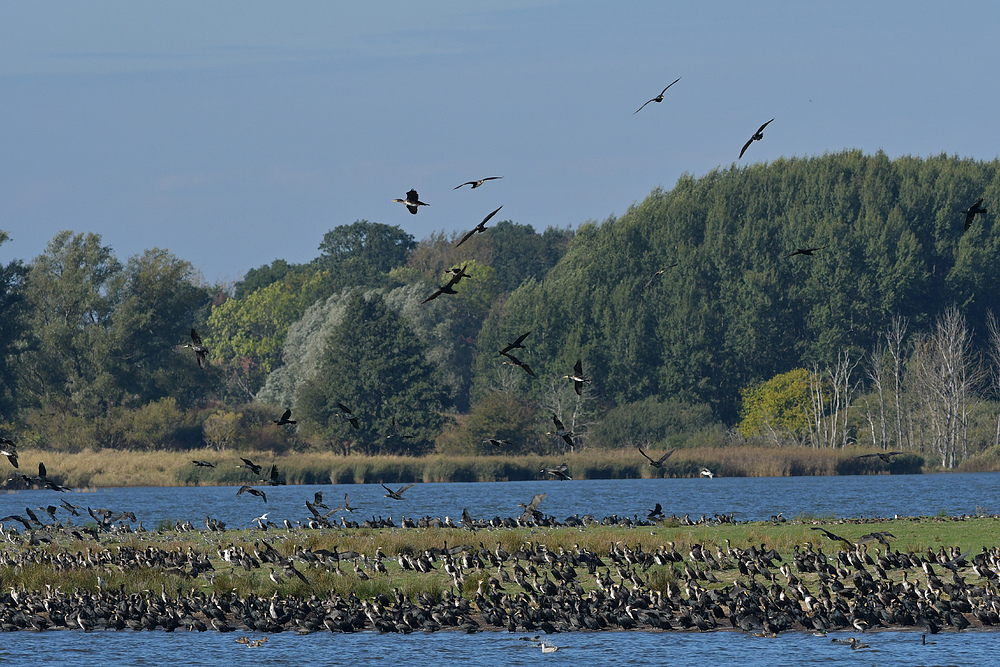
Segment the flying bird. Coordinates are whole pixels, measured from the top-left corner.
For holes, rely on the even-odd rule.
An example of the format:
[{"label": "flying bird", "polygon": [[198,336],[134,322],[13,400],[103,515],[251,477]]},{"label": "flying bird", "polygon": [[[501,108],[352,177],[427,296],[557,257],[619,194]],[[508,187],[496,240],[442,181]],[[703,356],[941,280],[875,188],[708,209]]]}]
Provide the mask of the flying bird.
[{"label": "flying bird", "polygon": [[337,404],[341,411],[340,416],[350,423],[354,429],[360,430],[360,424],[359,420],[345,404],[337,402],[339,403]]},{"label": "flying bird", "polygon": [[262,466],[254,463],[250,460],[246,458],[241,457],[241,459],[244,463],[241,465],[237,465],[237,467],[246,468],[250,470],[255,475],[260,475],[262,468]]},{"label": "flying bird", "polygon": [[706,477],[712,479],[715,475],[712,471],[708,469],[703,467],[700,473],[701,476]]},{"label": "flying bird", "polygon": [[472,274],[465,273],[465,269],[468,265],[467,264],[460,267],[454,267],[449,269],[444,272],[446,273],[458,277],[459,279],[464,278],[470,278]]},{"label": "flying bird", "polygon": [[406,199],[396,199],[392,200],[395,202],[403,203],[407,208],[411,214],[417,214],[419,206],[427,206],[429,205],[419,200],[418,192],[414,189],[410,189],[406,194]]},{"label": "flying bird", "polygon": [[562,438],[571,448],[575,446],[573,439],[574,433],[566,429],[564,425],[553,412],[552,419],[556,429],[557,430],[551,432],[547,432],[547,435],[555,435]]},{"label": "flying bird", "polygon": [[825,537],[831,540],[843,542],[849,545],[853,544],[852,542],[821,527],[812,527],[811,530],[815,530],[822,531]]},{"label": "flying bird", "polygon": [[575,362],[573,374],[564,376],[563,377],[573,380],[575,392],[580,396],[582,395],[583,384],[591,384],[591,378],[583,376],[582,361],[579,359]]},{"label": "flying bird", "polygon": [[806,248],[798,248],[787,257],[792,257],[797,255],[812,256],[815,252],[826,248],[828,246],[824,245],[825,246]]},{"label": "flying bird", "polygon": [[442,294],[457,294],[456,290],[454,288],[466,274],[455,274],[446,284],[441,286],[421,303],[421,305],[435,299]]},{"label": "flying bird", "polygon": [[254,488],[248,485],[243,485],[238,491],[236,495],[239,496],[245,492],[258,497],[262,498],[262,499],[266,505],[267,500],[265,492]]},{"label": "flying bird", "polygon": [[216,468],[215,464],[207,461],[199,460],[193,460],[194,465],[197,467],[205,467]]},{"label": "flying bird", "polygon": [[680,77],[678,78],[662,90],[660,94],[644,103],[640,108],[636,110],[633,115],[637,114],[640,111],[647,105],[652,102],[659,103],[663,101],[665,92],[673,85],[679,81]]},{"label": "flying bird", "polygon": [[870,454],[860,455],[856,458],[868,458],[877,457],[886,464],[891,463],[891,457],[898,455],[903,454],[903,452],[896,451],[892,452],[882,452],[874,453]]},{"label": "flying bird", "polygon": [[760,141],[763,137],[763,131],[774,119],[773,117],[772,119],[763,124],[751,137],[744,145],[741,151],[738,159],[741,158],[750,145],[755,141]]},{"label": "flying bird", "polygon": [[544,474],[549,474],[561,481],[571,481],[572,477],[568,473],[568,464],[562,464],[554,468],[543,468],[540,472]]},{"label": "flying bird", "polygon": [[507,361],[504,361],[503,364],[515,366],[521,368],[531,376],[534,378],[535,374],[528,364],[508,353],[504,352],[503,356],[507,358]]},{"label": "flying bird", "polygon": [[974,219],[977,214],[984,214],[988,211],[980,207],[984,199],[980,198],[974,205],[960,212],[966,214],[966,217],[964,225],[964,231],[968,231]]},{"label": "flying bird", "polygon": [[289,424],[295,425],[298,422],[290,419],[291,415],[291,411],[289,407],[284,412],[279,419],[271,420],[274,424],[279,426]]},{"label": "flying bird", "polygon": [[382,484],[381,485],[388,493],[383,496],[385,497],[397,500],[403,500],[402,494],[414,485],[413,483],[405,485],[396,491],[394,491]]},{"label": "flying bird", "polygon": [[314,493],[314,506],[324,509],[330,509],[323,502],[323,494],[320,490]]},{"label": "flying bird", "polygon": [[483,444],[488,444],[497,448],[497,449],[501,449],[505,446],[509,446],[513,443],[506,439],[489,438],[482,440]]},{"label": "flying bird", "polygon": [[283,484],[280,480],[279,475],[276,464],[272,464],[269,474],[267,479],[261,479],[260,481],[269,485],[273,486],[277,486]]},{"label": "flying bird", "polygon": [[666,459],[670,457],[674,453],[675,449],[671,449],[664,454],[658,459],[655,460],[648,455],[641,447],[637,447],[638,451],[649,461],[649,465],[655,468],[660,468]]},{"label": "flying bird", "polygon": [[502,179],[504,177],[488,177],[483,179],[472,181],[466,182],[452,189],[456,190],[466,185],[472,185],[471,189],[475,189],[483,185],[486,181]]},{"label": "flying bird", "polygon": [[655,279],[664,273],[666,269],[673,268],[679,264],[675,262],[675,263],[660,269],[653,274],[650,278],[645,285],[643,289],[648,289],[652,284]]},{"label": "flying bird", "polygon": [[507,345],[506,347],[499,351],[499,354],[504,355],[511,350],[520,348],[522,349],[524,348],[523,341],[529,336],[531,332],[529,331],[519,336],[514,342]]},{"label": "flying bird", "polygon": [[393,416],[392,421],[393,432],[388,435],[386,439],[394,438],[407,439],[411,439],[416,437],[410,434],[404,434],[395,416],[394,418]]},{"label": "flying bird", "polygon": [[486,231],[486,223],[503,207],[502,205],[490,213],[475,227],[464,235],[462,239],[456,244],[456,248],[460,246],[474,235],[478,233],[482,233]]},{"label": "flying bird", "polygon": [[538,493],[533,496],[532,500],[528,503],[519,503],[518,506],[525,508],[521,518],[524,522],[530,520],[537,515],[537,518],[541,518],[541,513],[537,511],[540,504],[547,496],[547,493]]},{"label": "flying bird", "polygon": [[0,438],[0,455],[6,456],[11,464],[16,469],[19,467],[18,462],[18,454],[15,443],[11,440],[6,438]]},{"label": "flying bird", "polygon": [[192,343],[186,344],[181,347],[190,348],[195,352],[198,365],[202,369],[206,368],[208,348],[203,345],[200,335],[193,327],[190,332]]}]

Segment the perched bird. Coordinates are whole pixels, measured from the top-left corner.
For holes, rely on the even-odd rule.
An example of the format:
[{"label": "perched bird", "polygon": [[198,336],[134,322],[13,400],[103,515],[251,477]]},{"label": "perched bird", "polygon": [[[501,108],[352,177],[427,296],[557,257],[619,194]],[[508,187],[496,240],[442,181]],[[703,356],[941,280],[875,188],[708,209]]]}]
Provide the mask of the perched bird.
[{"label": "perched bird", "polygon": [[418,192],[414,189],[410,189],[406,194],[406,199],[396,199],[392,200],[395,202],[403,203],[407,208],[411,214],[417,214],[419,206],[427,206],[429,205],[419,200]]},{"label": "perched bird", "polygon": [[360,430],[360,424],[359,420],[345,404],[337,402],[337,404],[341,412],[339,416],[349,422],[354,429]]},{"label": "perched bird", "polygon": [[741,151],[738,159],[741,158],[750,145],[755,141],[760,141],[763,137],[763,131],[774,119],[772,119],[763,124],[751,137],[744,145]]},{"label": "perched bird", "polygon": [[216,468],[215,464],[207,461],[199,460],[193,460],[194,465],[197,467],[205,467]]},{"label": "perched bird", "polygon": [[[383,496],[385,497],[397,500],[403,500],[402,494],[414,485],[413,483],[405,485],[396,491],[394,491],[382,484],[381,485],[388,493]],[[345,499],[346,502],[346,496]]]},{"label": "perched bird", "polygon": [[243,485],[238,491],[236,495],[239,496],[245,492],[258,497],[261,497],[265,504],[267,501],[265,492],[254,488],[248,485]]},{"label": "perched bird", "polygon": [[279,419],[272,420],[273,423],[279,426],[289,424],[293,425],[297,423],[295,420],[291,420],[291,411],[289,407],[284,412]]},{"label": "perched bird", "polygon": [[664,273],[666,269],[672,268],[677,266],[679,264],[676,262],[672,264],[660,269],[653,274],[650,278],[645,285],[643,289],[648,289],[656,278]]},{"label": "perched bird", "polygon": [[882,461],[887,464],[891,463],[891,457],[902,454],[904,453],[899,451],[895,451],[893,452],[880,452],[862,455],[860,455],[856,458],[869,458],[878,457]]},{"label": "perched bird", "polygon": [[520,348],[522,349],[524,348],[523,341],[529,336],[531,332],[529,331],[519,336],[514,342],[509,344],[499,351],[499,354],[504,355],[511,350]]},{"label": "perched bird", "polygon": [[502,205],[490,213],[475,227],[464,235],[462,239],[456,244],[456,248],[460,246],[474,235],[478,233],[482,233],[486,231],[486,223],[503,207]]},{"label": "perched bird", "polygon": [[824,246],[808,248],[798,248],[788,256],[791,257],[798,255],[812,256],[816,251],[824,249],[828,246],[825,245]]},{"label": "perched bird", "polygon": [[262,468],[262,466],[254,463],[250,460],[246,458],[241,457],[241,459],[244,463],[241,465],[237,465],[237,467],[247,468],[255,475],[260,475]]},{"label": "perched bird", "polygon": [[483,179],[472,181],[466,182],[452,189],[456,190],[466,185],[472,185],[471,189],[475,189],[483,185],[486,181],[502,179],[504,177],[488,177]]},{"label": "perched bird", "polygon": [[582,361],[579,359],[575,362],[573,374],[562,376],[573,380],[574,384],[574,389],[578,396],[582,396],[582,389],[584,384],[591,384],[591,378],[583,375],[582,365]]},{"label": "perched bird", "polygon": [[710,470],[706,468],[703,467],[701,470],[700,475],[704,477],[710,478],[710,479],[715,477],[714,473]]},{"label": "perched bird", "polygon": [[556,430],[551,432],[547,432],[547,435],[555,435],[562,438],[571,448],[575,446],[573,439],[574,433],[567,430],[559,418],[553,413],[552,418]]},{"label": "perched bird", "polygon": [[458,284],[464,275],[455,274],[445,285],[440,286],[431,295],[420,303],[423,304],[435,299],[442,294],[455,294],[457,293],[453,286]]},{"label": "perched bird", "polygon": [[190,334],[193,343],[186,344],[181,347],[190,348],[195,352],[198,366],[203,369],[206,367],[207,355],[209,351],[207,347],[204,346],[200,337],[196,330],[192,327]]},{"label": "perched bird", "polygon": [[644,103],[640,108],[635,111],[633,115],[637,114],[640,111],[647,105],[652,102],[659,103],[663,101],[665,92],[673,85],[679,81],[680,77],[678,78],[662,90],[660,94]]},{"label": "perched bird", "polygon": [[11,464],[16,469],[19,467],[18,462],[18,454],[15,443],[13,441],[6,438],[0,438],[0,455],[6,456]]},{"label": "perched bird", "polygon": [[671,449],[661,456],[659,459],[655,460],[648,455],[641,447],[637,447],[638,451],[648,460],[650,466],[656,468],[660,468],[665,460],[668,458],[674,453],[675,449]]},{"label": "perched bird", "polygon": [[497,448],[501,449],[505,446],[509,446],[512,444],[509,440],[503,439],[492,438],[488,438],[483,440],[483,444],[488,444]]},{"label": "perched bird", "polygon": [[967,209],[960,211],[966,215],[964,226],[964,231],[968,231],[972,224],[976,215],[979,214],[983,214],[988,213],[986,209],[981,208],[981,204],[985,200],[981,197],[976,203]]},{"label": "perched bird", "polygon": [[507,358],[507,361],[504,361],[503,364],[519,367],[534,378],[535,374],[528,364],[520,360],[509,353],[503,352],[503,356]]},{"label": "perched bird", "polygon": [[568,480],[572,480],[572,478],[568,473],[568,464],[562,464],[553,468],[543,468],[540,472],[544,474],[548,474],[562,481]]}]

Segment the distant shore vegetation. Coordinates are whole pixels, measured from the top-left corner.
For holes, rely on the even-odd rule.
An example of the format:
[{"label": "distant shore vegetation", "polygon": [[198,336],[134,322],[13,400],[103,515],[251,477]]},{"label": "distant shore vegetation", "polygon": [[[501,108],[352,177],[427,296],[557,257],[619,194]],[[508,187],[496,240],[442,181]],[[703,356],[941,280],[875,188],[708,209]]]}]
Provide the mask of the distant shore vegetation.
[{"label": "distant shore vegetation", "polygon": [[[222,470],[191,479],[190,459],[262,451],[281,463],[291,482],[535,479],[541,467],[566,462],[576,478],[696,476],[704,466],[720,475],[847,474],[1000,469],[1000,225],[1000,161],[983,162],[944,155],[924,159],[846,152],[719,169],[702,177],[682,176],[670,191],[658,189],[620,216],[567,229],[535,227],[501,219],[457,248],[462,232],[434,234],[418,241],[399,226],[361,220],[330,224],[312,261],[297,265],[278,259],[231,284],[209,284],[185,261],[158,247],[123,260],[94,233],[61,231],[37,258],[0,264],[0,434],[34,457],[64,461],[62,483],[82,486],[120,483],[126,473],[97,472],[97,452],[128,452],[114,463],[156,462],[157,473],[127,472],[160,484],[228,483]],[[191,345],[193,328],[208,349],[206,369],[199,368]],[[962,211],[982,197],[986,211],[965,228]],[[660,470],[649,466],[636,448],[654,455],[676,450]],[[465,274],[452,290],[428,301],[434,290],[449,283],[448,269]],[[588,379],[578,394],[569,378],[578,359]],[[273,424],[288,407],[296,424]],[[894,451],[888,462],[859,454]],[[518,347],[498,353],[527,333]]]}]

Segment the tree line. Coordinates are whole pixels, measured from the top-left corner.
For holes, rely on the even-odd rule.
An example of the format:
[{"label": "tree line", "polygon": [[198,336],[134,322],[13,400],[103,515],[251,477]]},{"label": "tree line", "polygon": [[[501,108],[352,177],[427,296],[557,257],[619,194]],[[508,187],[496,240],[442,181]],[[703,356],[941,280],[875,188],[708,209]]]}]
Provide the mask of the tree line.
[{"label": "tree line", "polygon": [[[925,159],[846,152],[719,169],[698,178],[685,174],[670,191],[658,189],[619,217],[582,224],[574,231],[501,221],[456,249],[458,234],[439,233],[418,241],[397,226],[362,220],[334,227],[322,238],[313,261],[294,265],[280,259],[250,271],[232,287],[204,284],[188,263],[156,248],[122,262],[95,234],[59,233],[40,257],[0,267],[0,375],[4,379],[0,408],[7,430],[47,446],[103,441],[130,447],[249,446],[277,449],[333,446],[346,452],[488,452],[487,438],[508,440],[510,452],[558,452],[568,444],[553,435],[553,413],[576,435],[573,447],[723,445],[760,438],[827,446],[853,444],[921,450],[949,467],[996,443],[976,435],[977,415],[996,413],[990,335],[998,305],[998,235],[992,214],[979,215],[966,232],[961,212],[978,199],[1000,202],[1000,164],[942,155]],[[941,371],[945,322],[970,369],[953,391],[966,397],[931,415],[925,408],[940,399]],[[767,383],[796,372],[798,422],[768,404]],[[180,348],[194,326],[212,352],[203,373]],[[535,374],[504,363],[497,351],[528,331],[520,357]],[[292,406],[300,424],[294,429],[267,429],[267,414]],[[468,274],[452,294],[421,303],[458,266]],[[579,396],[565,377],[579,358],[593,381]],[[343,418],[339,404],[349,405],[365,424],[356,430]],[[887,332],[901,329],[893,348]]]}]

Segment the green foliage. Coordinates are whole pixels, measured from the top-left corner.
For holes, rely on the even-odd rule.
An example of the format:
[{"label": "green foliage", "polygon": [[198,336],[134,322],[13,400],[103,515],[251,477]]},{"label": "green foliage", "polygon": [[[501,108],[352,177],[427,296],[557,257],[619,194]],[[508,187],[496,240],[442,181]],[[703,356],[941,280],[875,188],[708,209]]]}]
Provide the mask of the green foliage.
[{"label": "green foliage", "polygon": [[803,436],[808,426],[807,414],[811,401],[809,374],[805,369],[795,369],[786,373],[780,374],[762,384],[746,389],[742,392],[742,418],[738,428],[740,434],[747,438],[763,434],[768,435],[773,433],[788,434],[795,438]]},{"label": "green foliage", "polygon": [[[435,369],[424,359],[424,348],[410,326],[387,306],[383,298],[376,292],[365,295],[360,290],[351,293],[345,301],[342,321],[330,332],[316,373],[299,387],[296,404],[302,419],[312,424],[324,436],[366,453],[417,452],[426,450],[443,424],[443,394]],[[362,429],[354,429],[342,416],[338,403],[345,403],[360,420]],[[387,437],[394,434],[392,419],[397,419],[403,433],[413,438]]]},{"label": "green foliage", "polygon": [[655,396],[614,408],[591,430],[588,442],[590,446],[605,448],[633,447],[640,446],[646,448],[657,445],[667,448],[685,446],[690,439],[698,440],[700,434],[715,425],[711,409],[706,403],[693,405],[677,400],[661,400]]},{"label": "green foliage", "polygon": [[[546,444],[539,439],[537,424],[538,416],[536,406],[515,395],[504,392],[493,392],[475,404],[467,417],[442,433],[436,441],[436,452],[452,454],[508,454],[541,453],[546,451]],[[491,438],[510,441],[511,445],[499,449],[482,441]]]},{"label": "green foliage", "polygon": [[329,272],[331,291],[341,289],[346,286],[375,286],[383,284],[385,274],[395,267],[404,265],[409,254],[417,244],[412,236],[396,226],[360,220],[348,225],[340,225],[325,234],[319,248],[322,254],[313,262],[316,266]]},{"label": "green foliage", "polygon": [[[25,314],[23,290],[23,282],[28,270],[21,261],[15,260],[0,266],[0,419],[10,419],[14,417],[17,409],[17,372],[18,368],[15,356],[24,331],[24,320]],[[10,238],[7,232],[0,230],[0,246]]]}]

